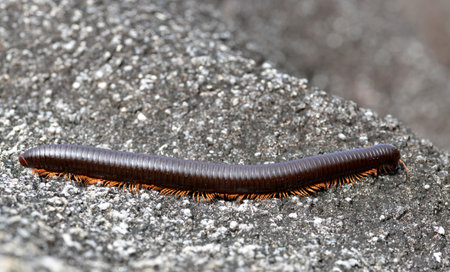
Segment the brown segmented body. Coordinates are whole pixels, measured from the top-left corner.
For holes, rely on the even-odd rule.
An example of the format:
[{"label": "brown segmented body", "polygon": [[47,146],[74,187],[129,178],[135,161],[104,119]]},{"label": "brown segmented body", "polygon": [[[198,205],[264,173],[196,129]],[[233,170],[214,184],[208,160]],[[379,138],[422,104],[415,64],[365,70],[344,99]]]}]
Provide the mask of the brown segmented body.
[{"label": "brown segmented body", "polygon": [[187,160],[160,156],[117,151],[81,145],[43,145],[28,150],[19,157],[20,163],[24,166],[34,168],[39,175],[46,177],[58,176],[62,175],[72,177],[79,182],[86,184],[98,183],[128,187],[133,191],[142,188],[155,189],[167,194],[174,194],[179,196],[191,193],[195,196],[202,196],[209,199],[217,197],[232,198],[249,198],[286,197],[290,195],[308,195],[322,189],[347,183],[352,182],[370,174],[378,174],[379,170],[390,171],[394,170],[400,161],[400,151],[392,145],[386,144],[375,145],[375,146],[307,157],[301,159],[271,164],[257,165],[235,165]]}]

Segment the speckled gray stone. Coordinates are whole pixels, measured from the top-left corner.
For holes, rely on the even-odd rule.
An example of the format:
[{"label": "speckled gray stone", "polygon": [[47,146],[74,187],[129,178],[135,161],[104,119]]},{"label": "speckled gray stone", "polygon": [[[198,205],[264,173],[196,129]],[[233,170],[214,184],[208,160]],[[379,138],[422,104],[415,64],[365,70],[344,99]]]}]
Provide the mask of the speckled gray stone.
[{"label": "speckled gray stone", "polygon": [[[236,271],[260,270],[283,271],[316,270],[397,270],[401,271],[444,270],[449,269],[449,155],[436,149],[430,142],[417,137],[393,117],[380,118],[375,112],[308,86],[305,80],[281,73],[268,64],[249,59],[211,6],[194,1],[120,1],[109,3],[63,1],[58,3],[43,1],[0,2],[0,61],[0,265],[3,270],[93,271],[158,270],[169,271],[215,270]],[[186,197],[179,199],[146,190],[136,195],[115,188],[83,187],[59,179],[41,181],[17,163],[18,155],[26,149],[45,143],[73,143],[192,159],[233,163],[266,163],[380,143],[392,143],[399,147],[411,173],[411,180],[406,180],[405,174],[367,178],[364,182],[325,192],[306,198],[272,199],[260,201],[197,203]]]}]

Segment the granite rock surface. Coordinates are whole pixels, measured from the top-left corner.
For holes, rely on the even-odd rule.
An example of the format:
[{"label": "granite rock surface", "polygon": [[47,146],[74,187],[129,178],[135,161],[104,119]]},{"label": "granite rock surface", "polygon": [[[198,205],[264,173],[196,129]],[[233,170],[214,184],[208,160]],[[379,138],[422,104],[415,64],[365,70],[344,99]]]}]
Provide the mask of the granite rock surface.
[{"label": "granite rock surface", "polygon": [[[448,270],[450,265],[449,252],[449,154],[436,149],[429,141],[421,139],[392,116],[380,117],[376,112],[309,86],[305,80],[280,72],[268,63],[247,57],[252,54],[233,39],[233,35],[212,6],[196,1],[119,1],[109,2],[45,1],[2,1],[0,5],[0,271],[123,271],[128,270],[213,271],[386,270],[399,271]],[[310,197],[292,197],[288,199],[200,202],[145,191],[136,195],[114,188],[80,186],[60,179],[40,180],[18,164],[18,155],[29,148],[46,143],[70,143],[207,161],[253,164],[275,162],[380,143],[392,143],[400,149],[411,174],[409,181],[404,172],[367,179],[360,183],[326,191]]]}]

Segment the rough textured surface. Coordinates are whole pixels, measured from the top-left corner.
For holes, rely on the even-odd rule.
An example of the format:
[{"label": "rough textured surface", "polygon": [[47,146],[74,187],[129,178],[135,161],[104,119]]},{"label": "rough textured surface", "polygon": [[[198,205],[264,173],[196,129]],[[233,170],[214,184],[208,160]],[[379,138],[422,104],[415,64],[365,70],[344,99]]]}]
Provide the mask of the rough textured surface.
[{"label": "rough textured surface", "polygon": [[[212,7],[192,1],[167,2],[125,1],[104,4],[91,1],[80,5],[65,0],[58,4],[48,1],[0,2],[0,78],[0,264],[2,270],[51,271],[155,269],[180,271],[193,270],[386,270],[413,271],[449,269],[449,155],[436,149],[429,141],[419,139],[393,117],[379,118],[376,113],[353,103],[306,86],[306,81],[279,72],[269,65],[245,58],[232,36]],[[332,190],[307,198],[274,199],[262,201],[196,203],[187,198],[177,199],[149,191],[135,195],[112,188],[80,187],[60,180],[40,181],[19,165],[17,158],[22,151],[42,143],[74,143],[193,159],[237,163],[258,163],[280,161],[378,143],[392,143],[399,147],[412,175],[408,182],[403,174],[365,179],[364,183]]]},{"label": "rough textured surface", "polygon": [[[440,147],[450,150],[450,67],[448,48],[450,28],[446,22],[450,15],[450,5],[448,1],[435,1],[432,6],[423,1],[400,0],[394,1],[372,0],[324,1],[308,0],[288,0],[284,1],[258,0],[242,1],[236,0],[216,1],[217,5],[230,25],[239,30],[244,39],[252,41],[250,47],[268,59],[283,71],[291,74],[310,78],[311,84],[376,110],[380,115],[390,114],[397,117],[421,136],[429,138]],[[445,50],[440,50],[440,44],[444,45]]]}]

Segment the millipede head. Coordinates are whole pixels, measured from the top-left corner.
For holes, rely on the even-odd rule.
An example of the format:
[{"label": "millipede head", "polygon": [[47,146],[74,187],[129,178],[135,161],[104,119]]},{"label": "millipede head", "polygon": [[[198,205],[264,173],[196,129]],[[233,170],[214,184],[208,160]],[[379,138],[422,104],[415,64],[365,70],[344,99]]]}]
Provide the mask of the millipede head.
[{"label": "millipede head", "polygon": [[399,160],[399,162],[403,167],[407,175],[407,179],[411,178],[410,177],[410,176],[407,166],[406,168],[406,164],[401,160]]}]

